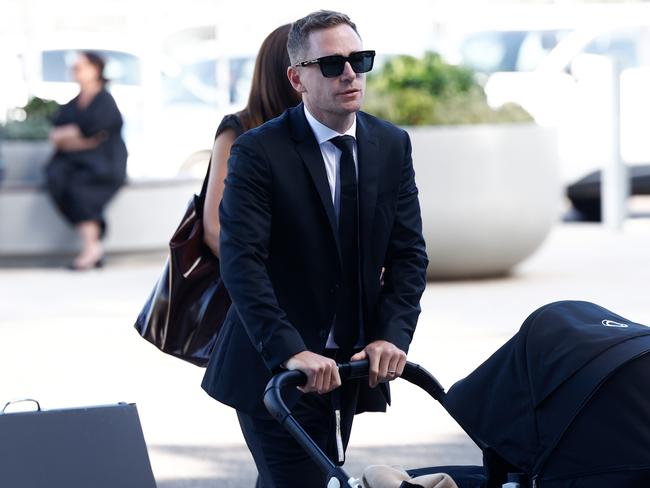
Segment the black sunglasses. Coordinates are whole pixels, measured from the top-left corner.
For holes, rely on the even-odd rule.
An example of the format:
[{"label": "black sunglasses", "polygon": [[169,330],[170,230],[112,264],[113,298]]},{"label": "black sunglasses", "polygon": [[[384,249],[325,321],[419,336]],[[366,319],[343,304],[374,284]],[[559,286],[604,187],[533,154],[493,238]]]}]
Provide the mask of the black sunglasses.
[{"label": "black sunglasses", "polygon": [[375,54],[375,50],[367,50],[352,53],[347,57],[340,55],[333,55],[321,57],[313,60],[305,61],[296,64],[293,66],[309,66],[315,64],[319,64],[321,72],[324,77],[329,78],[340,76],[343,72],[345,67],[345,63],[349,62],[352,68],[355,73],[365,73],[371,71],[373,67]]}]

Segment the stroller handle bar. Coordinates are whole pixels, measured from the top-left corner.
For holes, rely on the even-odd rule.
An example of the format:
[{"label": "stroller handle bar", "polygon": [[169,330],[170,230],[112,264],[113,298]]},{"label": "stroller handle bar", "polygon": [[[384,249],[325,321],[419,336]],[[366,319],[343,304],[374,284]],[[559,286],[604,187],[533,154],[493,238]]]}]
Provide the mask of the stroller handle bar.
[{"label": "stroller handle bar", "polygon": [[[273,417],[281,423],[285,420],[286,416],[290,415],[290,411],[282,399],[281,390],[288,387],[301,387],[307,382],[307,377],[303,372],[296,370],[282,372],[271,378],[266,387],[264,397],[264,404]],[[421,388],[437,401],[441,402],[445,394],[444,389],[437,379],[422,367],[416,364],[407,361],[401,378]],[[369,377],[369,364],[368,360],[347,363],[338,364],[339,374],[342,382],[354,379]]]},{"label": "stroller handle bar", "polygon": [[[271,378],[266,387],[264,397],[264,404],[269,412],[294,438],[327,476],[328,481],[327,488],[349,487],[354,488],[361,485],[355,480],[347,475],[340,467],[336,466],[304,430],[293,416],[282,397],[282,388],[303,386],[307,381],[307,377],[302,371],[294,370],[280,373]],[[434,376],[416,363],[407,362],[403,372],[401,378],[421,388],[437,401],[442,403],[445,395],[444,389]],[[354,379],[369,377],[369,364],[368,360],[338,364],[339,373],[342,382]]]}]

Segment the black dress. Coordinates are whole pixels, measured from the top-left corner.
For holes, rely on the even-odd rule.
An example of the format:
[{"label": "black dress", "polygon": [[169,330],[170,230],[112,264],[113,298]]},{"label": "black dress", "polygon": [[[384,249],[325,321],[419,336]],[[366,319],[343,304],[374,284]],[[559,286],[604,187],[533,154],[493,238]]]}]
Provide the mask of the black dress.
[{"label": "black dress", "polygon": [[105,227],[103,212],[105,206],[123,184],[126,178],[127,149],[121,136],[122,118],[113,96],[103,88],[94,98],[86,108],[80,108],[77,103],[78,96],[60,108],[53,120],[53,126],[76,124],[85,138],[102,134],[102,142],[93,149],[78,151],[57,151],[46,168],[47,187],[56,205],[68,221],[73,224],[85,221],[99,221],[103,234]]},{"label": "black dress", "polygon": [[224,116],[221,122],[218,127],[215,135],[215,139],[223,132],[228,129],[232,129],[235,133],[236,137],[238,137],[245,132],[240,117],[236,114],[230,114],[225,116]]}]

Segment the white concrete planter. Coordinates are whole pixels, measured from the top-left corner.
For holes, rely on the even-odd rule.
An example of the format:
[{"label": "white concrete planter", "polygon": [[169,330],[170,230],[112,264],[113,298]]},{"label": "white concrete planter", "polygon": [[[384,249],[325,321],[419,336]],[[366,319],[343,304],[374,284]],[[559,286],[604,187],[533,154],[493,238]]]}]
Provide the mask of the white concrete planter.
[{"label": "white concrete planter", "polygon": [[44,167],[51,157],[53,152],[51,144],[46,140],[27,141],[19,140],[0,141],[0,149],[4,172],[2,182],[3,184],[8,185],[18,183],[41,184],[44,180]]},{"label": "white concrete planter", "polygon": [[[178,179],[130,181],[107,206],[106,216],[108,231],[105,246],[108,253],[117,253],[160,250],[166,249],[173,232],[180,221],[194,192],[199,192],[201,185],[201,179],[192,178]],[[79,250],[79,239],[72,227],[66,223],[57,211],[43,188],[30,185],[4,187],[0,189],[0,221],[6,231],[0,231],[0,258],[58,255],[71,254]]]},{"label": "white concrete planter", "polygon": [[425,238],[429,260],[428,277],[434,279],[487,277],[506,274],[517,264],[533,253],[541,244],[558,217],[561,191],[558,163],[557,138],[554,130],[530,124],[494,125],[407,128],[412,140],[416,180],[419,188]]}]

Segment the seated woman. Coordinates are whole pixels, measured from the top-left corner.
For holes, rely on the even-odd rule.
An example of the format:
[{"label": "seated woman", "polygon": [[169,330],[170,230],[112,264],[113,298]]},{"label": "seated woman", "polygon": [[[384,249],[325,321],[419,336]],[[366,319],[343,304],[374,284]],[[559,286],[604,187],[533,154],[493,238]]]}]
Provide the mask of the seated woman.
[{"label": "seated woman", "polygon": [[93,52],[81,52],[73,67],[73,75],[80,88],[79,94],[60,109],[53,119],[54,128],[50,132],[50,140],[57,150],[46,169],[47,188],[54,202],[65,218],[76,227],[82,242],[82,250],[69,267],[74,270],[86,270],[103,265],[104,251],[100,240],[105,233],[106,225],[103,213],[107,203],[124,183],[126,176],[127,149],[121,136],[122,117],[112,96],[106,89],[107,80],[104,76],[104,60]]}]

